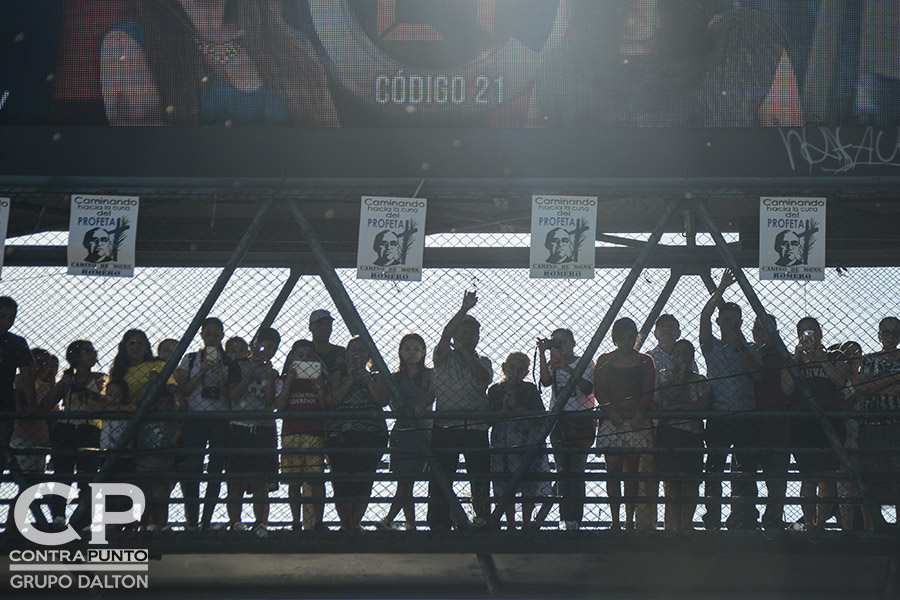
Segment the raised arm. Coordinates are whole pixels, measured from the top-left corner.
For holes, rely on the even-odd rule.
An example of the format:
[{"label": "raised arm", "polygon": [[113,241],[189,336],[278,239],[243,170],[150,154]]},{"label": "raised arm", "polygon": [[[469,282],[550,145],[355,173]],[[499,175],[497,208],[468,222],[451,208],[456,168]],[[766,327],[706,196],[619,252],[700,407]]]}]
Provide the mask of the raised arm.
[{"label": "raised arm", "polygon": [[701,347],[713,340],[712,326],[711,321],[712,315],[716,308],[721,303],[724,292],[735,280],[731,271],[726,269],[723,273],[719,284],[711,295],[702,309],[700,314],[699,339]]},{"label": "raised arm", "polygon": [[475,292],[471,292],[465,291],[461,307],[445,326],[440,339],[434,350],[433,357],[435,365],[439,365],[446,361],[452,348],[452,339],[460,323],[467,314],[469,310],[477,304],[477,298]]},{"label": "raised arm", "polygon": [[546,354],[547,348],[548,350],[547,340],[541,339],[538,344],[540,379],[540,385],[543,387],[548,387],[553,384],[553,380]]}]

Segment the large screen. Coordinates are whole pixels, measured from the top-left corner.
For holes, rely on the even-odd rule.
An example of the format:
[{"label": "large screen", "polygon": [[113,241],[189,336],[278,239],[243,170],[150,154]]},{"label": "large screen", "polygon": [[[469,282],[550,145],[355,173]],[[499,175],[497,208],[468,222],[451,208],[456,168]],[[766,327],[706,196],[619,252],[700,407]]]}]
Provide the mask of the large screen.
[{"label": "large screen", "polygon": [[900,12],[897,1],[741,0],[285,0],[0,0],[0,124],[356,128],[518,128],[583,129],[900,125]]}]

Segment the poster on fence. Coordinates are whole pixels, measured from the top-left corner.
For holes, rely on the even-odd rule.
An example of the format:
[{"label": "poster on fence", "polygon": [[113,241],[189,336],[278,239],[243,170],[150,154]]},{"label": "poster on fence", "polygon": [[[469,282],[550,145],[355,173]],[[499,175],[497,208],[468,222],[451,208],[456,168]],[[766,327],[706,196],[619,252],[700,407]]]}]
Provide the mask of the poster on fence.
[{"label": "poster on fence", "polygon": [[8,226],[10,207],[10,198],[0,198],[0,241],[2,244],[3,252],[0,252],[0,279],[2,279],[2,270],[5,253],[5,245]]},{"label": "poster on fence", "polygon": [[550,196],[534,195],[532,203],[531,240],[530,257],[530,278],[569,278],[590,279],[594,277],[597,210],[598,201],[596,197]]},{"label": "poster on fence", "polygon": [[90,195],[72,195],[68,245],[68,275],[133,277],[135,264],[135,246],[139,201],[138,197]]},{"label": "poster on fence", "polygon": [[357,278],[405,281],[421,281],[422,275],[424,247],[424,230],[427,203],[426,199],[414,198],[372,197],[364,196],[361,201],[361,208],[357,262]]},{"label": "poster on fence", "polygon": [[762,197],[760,207],[760,237],[759,260],[761,280],[785,280],[824,281],[826,227],[826,198]]}]

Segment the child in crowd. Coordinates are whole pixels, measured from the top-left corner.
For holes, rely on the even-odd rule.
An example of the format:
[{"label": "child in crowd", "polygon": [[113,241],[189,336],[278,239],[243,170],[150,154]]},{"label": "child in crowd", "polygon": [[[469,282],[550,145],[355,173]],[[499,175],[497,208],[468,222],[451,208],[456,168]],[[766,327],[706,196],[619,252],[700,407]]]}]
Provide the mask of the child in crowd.
[{"label": "child in crowd", "polygon": [[[112,411],[125,411],[129,410],[128,401],[128,385],[123,379],[107,381],[105,393],[107,408]],[[105,419],[102,421],[101,440],[101,448],[107,450],[111,449],[124,432],[127,425],[128,421],[117,419]]]},{"label": "child in crowd", "polygon": [[229,338],[225,344],[224,349],[229,361],[231,361],[250,358],[250,349],[248,343],[242,337],[234,336],[236,337]]},{"label": "child in crowd", "polygon": [[[227,446],[232,452],[227,459],[228,487],[228,505],[229,524],[234,531],[243,531],[251,528],[241,518],[244,492],[249,492],[253,499],[252,507],[254,516],[253,531],[260,537],[266,537],[269,512],[269,482],[277,480],[277,437],[274,419],[264,420],[248,418],[233,418],[229,423]],[[263,328],[253,342],[250,357],[230,361],[228,365],[228,395],[232,410],[252,412],[274,411],[276,394],[281,391],[276,387],[277,372],[271,367],[271,361],[280,343],[280,334],[272,328]],[[272,477],[264,482],[254,479],[264,475]],[[265,449],[264,453],[252,452]]]},{"label": "child in crowd", "polygon": [[[503,381],[490,387],[488,391],[488,401],[491,409],[504,411],[506,419],[494,424],[491,431],[491,467],[494,474],[494,494],[498,499],[504,495],[508,482],[522,467],[526,452],[537,443],[540,453],[527,468],[528,473],[520,488],[522,496],[522,529],[530,529],[535,497],[549,495],[551,485],[545,474],[550,472],[548,459],[544,449],[545,441],[538,438],[540,430],[540,419],[516,416],[515,411],[543,411],[544,407],[538,389],[533,383],[524,381],[529,369],[530,360],[523,352],[512,352],[501,367],[504,377]],[[511,502],[506,510],[507,526],[510,530],[515,529],[515,503]]]},{"label": "child in crowd", "polygon": [[[323,420],[319,418],[302,418],[303,412],[323,410],[324,404],[324,380],[313,342],[301,339],[294,344],[285,362],[282,376],[283,388],[276,400],[277,411],[286,413],[282,425],[282,438],[281,473],[289,476],[288,487],[293,529],[315,530],[325,528],[323,524],[325,485],[321,478],[325,465],[324,455],[325,441]],[[311,481],[293,480],[297,475],[308,473],[318,478]],[[302,521],[300,515],[302,503]]]},{"label": "child in crowd", "polygon": [[[136,472],[148,475],[151,479],[141,483],[148,509],[145,514],[146,531],[152,531],[166,527],[168,522],[168,500],[172,489],[171,476],[174,466],[174,454],[154,451],[166,451],[174,448],[177,428],[177,421],[165,419],[156,419],[151,415],[150,420],[143,425],[139,434],[137,446],[140,451],[136,458]],[[176,401],[174,393],[165,387],[160,393],[154,404],[154,411],[176,411]]]}]

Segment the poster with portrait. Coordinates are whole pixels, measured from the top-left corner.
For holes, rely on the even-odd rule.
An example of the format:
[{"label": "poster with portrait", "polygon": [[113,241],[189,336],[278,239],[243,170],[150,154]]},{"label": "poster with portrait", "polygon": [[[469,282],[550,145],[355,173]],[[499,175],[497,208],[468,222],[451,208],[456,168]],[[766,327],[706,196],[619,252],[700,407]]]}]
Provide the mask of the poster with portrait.
[{"label": "poster with portrait", "polygon": [[597,210],[598,201],[595,197],[554,196],[534,195],[532,201],[531,244],[530,253],[530,278],[566,278],[589,279],[594,278]]},{"label": "poster with portrait", "polygon": [[3,252],[0,252],[0,279],[2,279],[2,270],[5,253],[5,245],[8,226],[10,207],[10,198],[1,197],[0,200],[0,241],[2,241]]},{"label": "poster with portrait", "polygon": [[826,226],[826,198],[778,197],[762,197],[760,205],[760,237],[759,260],[761,280],[783,280],[824,281]]},{"label": "poster with portrait", "polygon": [[423,264],[425,223],[427,200],[418,198],[373,197],[364,196],[361,201],[361,207],[357,263],[357,278],[402,281],[421,281]]},{"label": "poster with portrait", "polygon": [[139,202],[138,197],[91,195],[77,195],[72,195],[68,245],[68,275],[78,275],[123,277],[133,277],[135,264],[135,247]]}]

